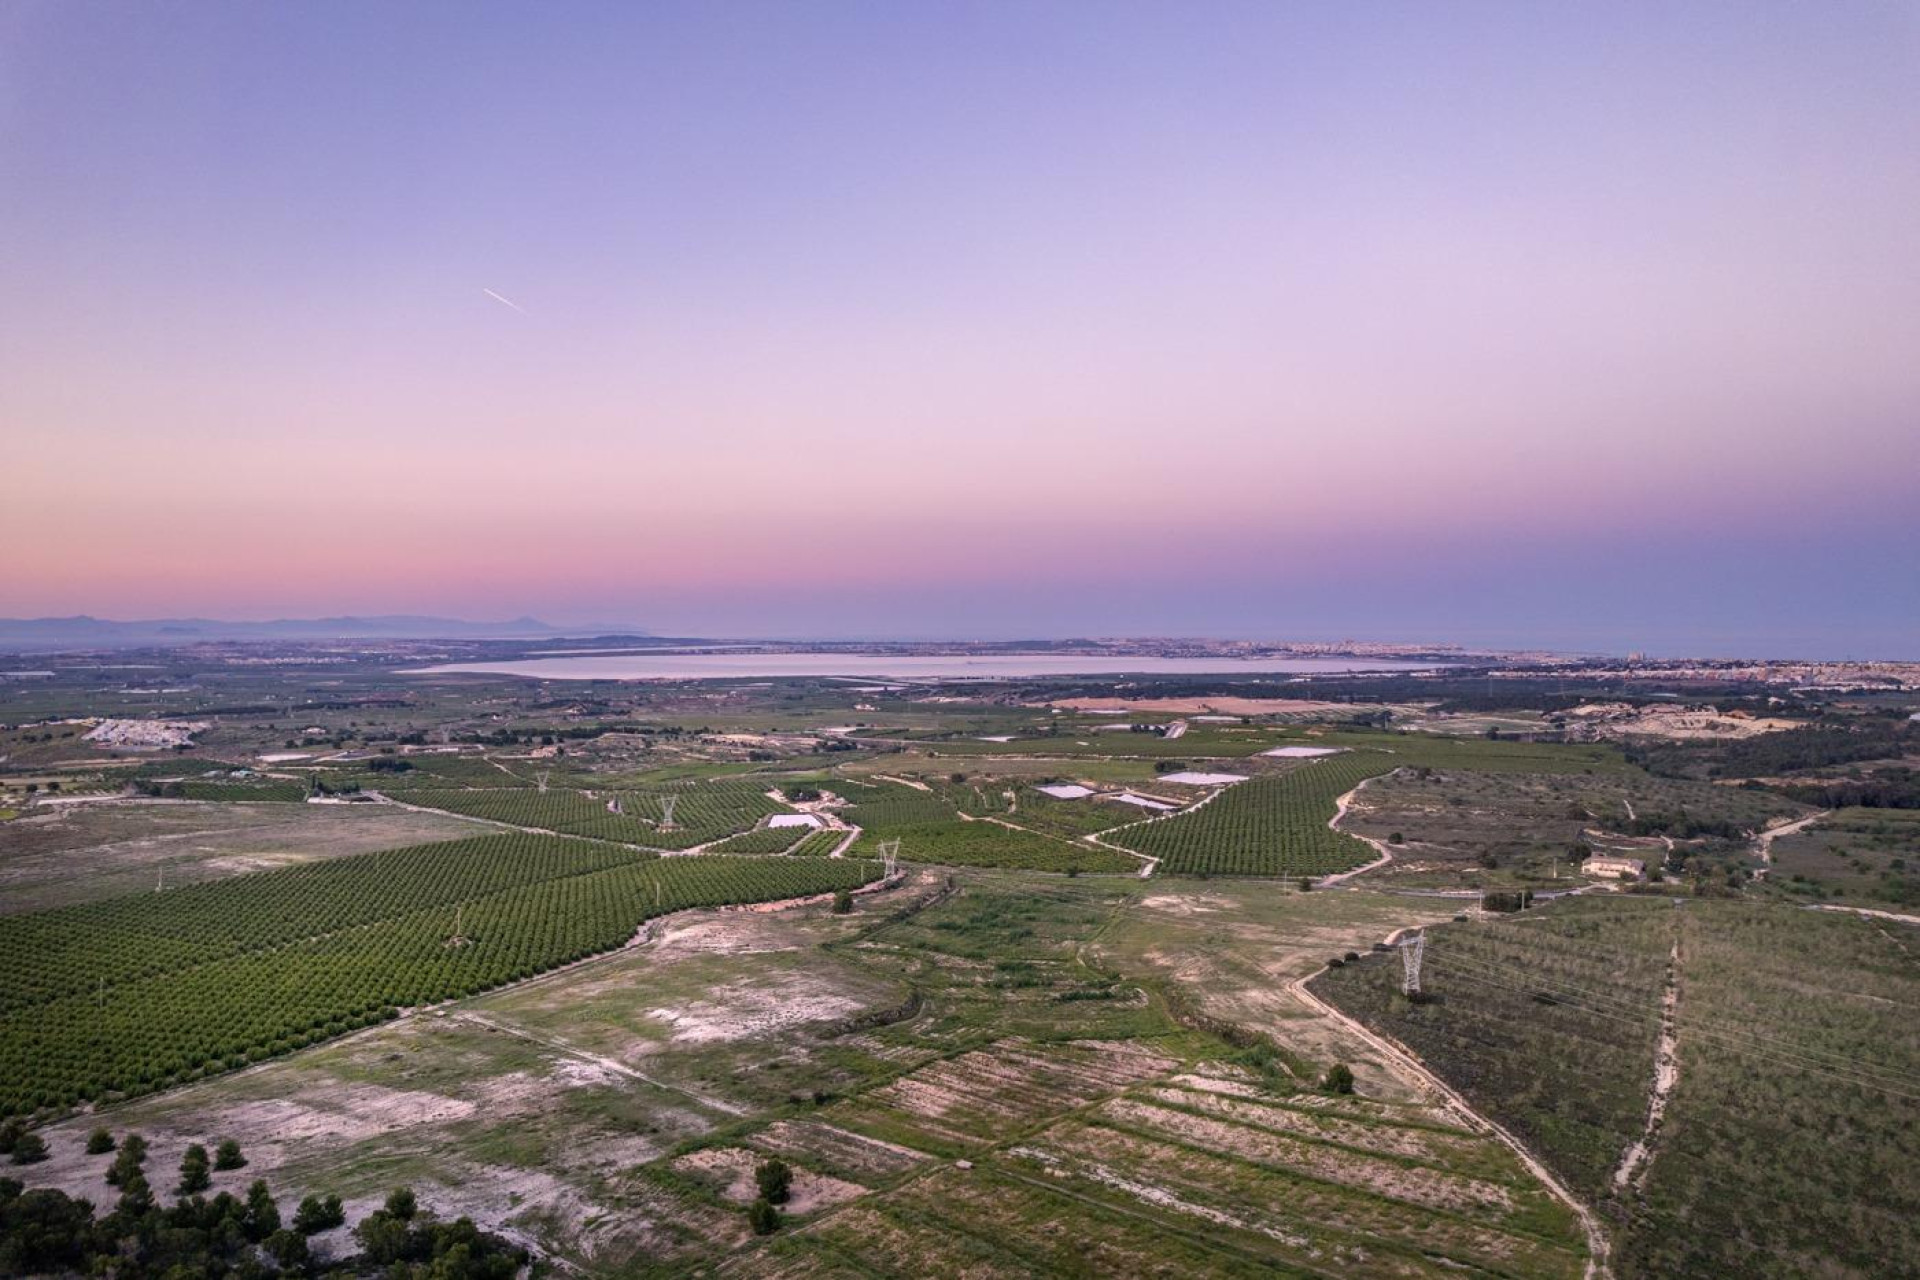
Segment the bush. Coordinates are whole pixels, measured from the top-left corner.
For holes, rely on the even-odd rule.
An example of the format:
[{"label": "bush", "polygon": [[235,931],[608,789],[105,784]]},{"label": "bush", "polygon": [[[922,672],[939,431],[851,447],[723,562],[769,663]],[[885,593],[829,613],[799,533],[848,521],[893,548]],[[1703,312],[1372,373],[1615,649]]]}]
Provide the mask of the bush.
[{"label": "bush", "polygon": [[396,1189],[389,1194],[384,1206],[385,1212],[392,1217],[401,1221],[410,1221],[417,1213],[417,1199],[410,1187],[403,1186]]},{"label": "bush", "polygon": [[339,1195],[329,1195],[323,1199],[314,1195],[308,1195],[302,1200],[295,1213],[292,1228],[303,1236],[311,1235],[343,1225],[346,1218]]},{"label": "bush", "polygon": [[86,1153],[94,1155],[108,1153],[115,1149],[115,1142],[110,1132],[103,1126],[92,1131],[87,1140],[85,1148]]},{"label": "bush", "polygon": [[1354,1078],[1350,1069],[1346,1064],[1340,1063],[1333,1066],[1327,1071],[1323,1080],[1323,1088],[1329,1093],[1339,1095],[1351,1095],[1354,1091]]},{"label": "bush", "polygon": [[838,915],[850,914],[853,910],[853,899],[849,890],[843,888],[836,891],[833,898],[832,913]]},{"label": "bush", "polygon": [[755,1179],[761,1198],[773,1205],[784,1203],[789,1199],[792,1179],[792,1169],[782,1160],[775,1158],[762,1163],[756,1168]]},{"label": "bush", "polygon": [[11,1156],[12,1162],[17,1165],[24,1165],[41,1162],[47,1158],[48,1152],[46,1143],[37,1133],[25,1132],[14,1143]]},{"label": "bush", "polygon": [[749,1222],[755,1235],[769,1235],[777,1231],[781,1223],[781,1214],[765,1197],[754,1201],[748,1212]]},{"label": "bush", "polygon": [[248,1164],[237,1142],[232,1139],[225,1139],[218,1144],[213,1163],[213,1169],[223,1171],[238,1169]]}]

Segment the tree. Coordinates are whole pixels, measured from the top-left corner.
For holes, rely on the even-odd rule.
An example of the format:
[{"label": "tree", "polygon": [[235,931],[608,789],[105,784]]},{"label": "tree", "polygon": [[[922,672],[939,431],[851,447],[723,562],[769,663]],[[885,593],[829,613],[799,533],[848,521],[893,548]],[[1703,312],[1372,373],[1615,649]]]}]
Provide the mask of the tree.
[{"label": "tree", "polygon": [[12,1152],[12,1162],[17,1165],[37,1163],[46,1159],[48,1154],[46,1142],[38,1134],[30,1131],[21,1135],[15,1142]]},{"label": "tree", "polygon": [[237,1142],[230,1138],[221,1141],[217,1146],[213,1164],[214,1169],[224,1171],[242,1168],[248,1163]]},{"label": "tree", "polygon": [[853,900],[850,892],[844,888],[836,891],[833,901],[832,913],[838,915],[850,914],[853,910]]},{"label": "tree", "polygon": [[756,1235],[769,1235],[778,1230],[781,1223],[781,1214],[765,1197],[754,1200],[748,1214],[750,1226]]},{"label": "tree", "polygon": [[1322,1085],[1328,1093],[1345,1095],[1354,1093],[1354,1077],[1349,1067],[1343,1063],[1337,1063],[1326,1072]]},{"label": "tree", "polygon": [[255,1180],[249,1187],[246,1200],[244,1226],[248,1239],[253,1242],[261,1242],[281,1229],[281,1216],[265,1180]]},{"label": "tree", "polygon": [[201,1144],[192,1144],[187,1148],[180,1167],[181,1176],[177,1191],[178,1196],[185,1197],[208,1189],[211,1185],[208,1154]]},{"label": "tree", "polygon": [[0,1128],[0,1154],[8,1154],[14,1151],[16,1144],[26,1131],[24,1124],[18,1120],[7,1120]]},{"label": "tree", "polygon": [[93,1129],[88,1138],[85,1147],[86,1154],[94,1155],[108,1153],[115,1149],[115,1142],[109,1130],[103,1127]]},{"label": "tree", "polygon": [[412,1219],[417,1211],[417,1198],[410,1187],[402,1186],[391,1192],[387,1198],[384,1207],[386,1213],[404,1222]]},{"label": "tree", "polygon": [[136,1167],[144,1164],[148,1151],[148,1145],[143,1136],[138,1133],[132,1133],[125,1138],[121,1145],[122,1154],[129,1156],[132,1162]]},{"label": "tree", "polygon": [[264,1241],[264,1247],[284,1271],[298,1272],[306,1269],[311,1262],[311,1254],[305,1236],[294,1230],[281,1229],[276,1231]]},{"label": "tree", "polygon": [[129,1218],[141,1218],[154,1207],[154,1200],[150,1186],[143,1173],[136,1166],[121,1182],[121,1193],[118,1203],[118,1212]]},{"label": "tree", "polygon": [[343,1225],[345,1218],[343,1206],[338,1195],[329,1195],[324,1198],[309,1194],[301,1202],[296,1211],[293,1222],[294,1229],[304,1235],[311,1235]]},{"label": "tree", "polygon": [[125,1142],[109,1167],[105,1176],[108,1186],[126,1187],[132,1178],[141,1176],[142,1160],[131,1138]]},{"label": "tree", "polygon": [[792,1179],[792,1169],[782,1160],[774,1158],[760,1164],[755,1171],[755,1182],[762,1198],[771,1204],[777,1205],[786,1202],[789,1198]]}]

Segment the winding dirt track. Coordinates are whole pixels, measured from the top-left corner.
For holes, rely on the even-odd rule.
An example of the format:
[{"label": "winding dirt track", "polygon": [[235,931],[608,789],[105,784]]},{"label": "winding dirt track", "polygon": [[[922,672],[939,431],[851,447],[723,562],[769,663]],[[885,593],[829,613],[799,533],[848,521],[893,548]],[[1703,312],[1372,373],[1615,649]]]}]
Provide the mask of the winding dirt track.
[{"label": "winding dirt track", "polygon": [[1306,985],[1325,968],[1288,982],[1286,990],[1305,1005],[1327,1017],[1380,1053],[1389,1068],[1410,1084],[1437,1094],[1462,1121],[1504,1143],[1545,1188],[1576,1215],[1586,1236],[1590,1254],[1586,1272],[1587,1280],[1607,1280],[1613,1275],[1608,1264],[1609,1240],[1596,1214],[1577,1198],[1508,1130],[1480,1112],[1398,1043],[1373,1031],[1309,991]]},{"label": "winding dirt track", "polygon": [[1327,824],[1330,829],[1360,840],[1374,849],[1380,856],[1372,862],[1345,872],[1322,877],[1317,884],[1322,887],[1340,884],[1392,862],[1394,856],[1385,842],[1354,832],[1341,832],[1340,823],[1362,789],[1376,778],[1365,778],[1353,788],[1336,799],[1336,811]]}]

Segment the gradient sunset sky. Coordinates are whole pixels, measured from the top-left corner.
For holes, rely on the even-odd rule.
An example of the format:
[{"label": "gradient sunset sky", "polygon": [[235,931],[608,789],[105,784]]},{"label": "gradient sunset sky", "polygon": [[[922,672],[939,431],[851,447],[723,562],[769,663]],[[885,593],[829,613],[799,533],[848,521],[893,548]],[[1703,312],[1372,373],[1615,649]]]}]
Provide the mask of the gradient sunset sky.
[{"label": "gradient sunset sky", "polygon": [[1910,3],[1407,4],[1157,3],[97,4],[8,0],[0,26],[0,615],[275,617],[400,612],[637,625],[672,634],[990,636],[1158,634],[1447,640],[1605,650],[1920,658],[1920,7]]}]

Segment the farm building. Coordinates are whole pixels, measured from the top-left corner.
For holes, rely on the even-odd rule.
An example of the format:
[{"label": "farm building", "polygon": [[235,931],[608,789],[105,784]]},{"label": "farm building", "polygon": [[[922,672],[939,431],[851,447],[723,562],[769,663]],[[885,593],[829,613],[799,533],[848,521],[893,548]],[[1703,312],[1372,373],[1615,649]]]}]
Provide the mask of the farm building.
[{"label": "farm building", "polygon": [[1619,879],[1643,879],[1645,872],[1644,862],[1639,859],[1607,855],[1593,855],[1584,860],[1580,867],[1585,875]]}]

